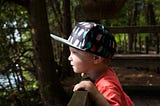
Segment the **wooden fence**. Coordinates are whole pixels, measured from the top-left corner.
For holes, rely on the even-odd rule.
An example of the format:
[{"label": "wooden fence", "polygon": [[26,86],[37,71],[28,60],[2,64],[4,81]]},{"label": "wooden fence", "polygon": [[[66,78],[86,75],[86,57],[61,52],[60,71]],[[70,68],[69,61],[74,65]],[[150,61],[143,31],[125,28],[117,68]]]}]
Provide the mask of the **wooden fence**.
[{"label": "wooden fence", "polygon": [[158,25],[154,26],[137,26],[121,27],[108,27],[115,36],[117,41],[118,53],[125,53],[146,54],[150,54],[148,53],[155,54],[159,54],[160,44],[159,45],[160,33],[160,26]]},{"label": "wooden fence", "polygon": [[160,26],[158,25],[156,26],[138,26],[120,27],[108,27],[114,35],[116,39],[117,43],[117,52],[113,58],[112,63],[113,66],[134,67],[145,67],[143,66],[152,67],[159,67],[160,65],[160,45],[159,41],[160,37]]}]

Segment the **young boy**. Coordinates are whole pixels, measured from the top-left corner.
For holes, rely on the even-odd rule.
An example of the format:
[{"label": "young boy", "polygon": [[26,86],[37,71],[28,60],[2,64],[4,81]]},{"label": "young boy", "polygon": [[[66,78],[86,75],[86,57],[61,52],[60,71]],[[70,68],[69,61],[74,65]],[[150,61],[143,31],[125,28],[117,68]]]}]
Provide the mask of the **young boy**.
[{"label": "young boy", "polygon": [[133,102],[131,100],[126,94],[123,90],[119,81],[119,80],[114,71],[109,65],[109,61],[112,57],[115,51],[116,43],[114,38],[109,30],[103,26],[92,22],[79,22],[75,27],[72,32],[68,40],[66,40],[57,36],[53,35],[51,35],[51,37],[70,46],[69,48],[70,50],[70,55],[68,58],[69,61],[72,66],[74,72],[77,73],[81,73],[82,76],[87,76],[91,80],[84,80],[79,83],[74,87],[73,91],[76,91],[80,89],[83,89],[89,92],[93,101],[99,106],[134,106]]}]

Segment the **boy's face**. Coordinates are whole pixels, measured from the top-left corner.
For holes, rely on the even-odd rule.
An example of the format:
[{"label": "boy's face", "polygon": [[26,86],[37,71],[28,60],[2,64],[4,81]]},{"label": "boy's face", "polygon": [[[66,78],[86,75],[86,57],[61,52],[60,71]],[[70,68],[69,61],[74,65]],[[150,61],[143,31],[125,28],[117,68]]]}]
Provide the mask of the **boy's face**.
[{"label": "boy's face", "polygon": [[92,54],[85,52],[79,50],[71,47],[69,48],[70,50],[70,56],[68,57],[68,61],[69,59],[71,66],[72,64],[73,71],[76,73],[85,73],[91,70],[92,70],[92,68],[94,64],[93,60],[94,62],[93,55]]}]

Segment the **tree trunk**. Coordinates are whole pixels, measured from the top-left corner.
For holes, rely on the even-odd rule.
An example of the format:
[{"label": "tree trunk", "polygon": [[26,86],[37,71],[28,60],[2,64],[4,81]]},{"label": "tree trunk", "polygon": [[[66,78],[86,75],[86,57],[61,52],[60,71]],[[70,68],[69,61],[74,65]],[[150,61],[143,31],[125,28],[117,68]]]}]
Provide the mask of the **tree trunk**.
[{"label": "tree trunk", "polygon": [[146,21],[148,25],[156,25],[155,15],[153,7],[154,7],[153,4],[150,3],[146,3],[145,8],[145,15]]},{"label": "tree trunk", "polygon": [[[136,26],[137,12],[138,11],[137,8],[137,3],[134,1],[136,0],[133,1],[134,5],[132,12],[131,22],[130,25],[132,26]],[[135,36],[135,34],[131,33],[130,33],[128,37],[129,39],[129,43],[128,41],[129,46],[128,49],[129,47],[129,52],[133,52],[133,44]],[[136,47],[135,46],[135,48],[136,48]]]},{"label": "tree trunk", "polygon": [[[67,39],[71,33],[72,28],[71,25],[71,20],[70,5],[70,0],[63,0],[63,17],[62,15],[63,23],[63,30],[64,38],[66,38]],[[66,45],[64,45],[63,50],[63,58],[62,56],[63,70],[64,72],[62,74],[68,75],[72,75],[73,73],[72,69],[70,63],[69,65],[68,57],[70,53],[69,51],[69,47]],[[66,77],[64,75],[62,76]]]},{"label": "tree trunk", "polygon": [[38,76],[39,83],[40,87],[40,93],[45,106],[66,106],[66,104],[68,101],[68,99],[66,95],[64,94],[66,94],[63,89],[59,82],[57,77],[56,76],[56,67],[54,63],[54,59],[52,51],[51,40],[49,35],[50,35],[48,22],[46,10],[45,0],[30,0],[29,7],[29,14],[31,29],[32,36],[32,40],[34,48],[35,55],[36,61],[36,65]]},{"label": "tree trunk", "polygon": [[[145,15],[146,21],[148,25],[156,25],[156,22],[154,10],[154,5],[151,3],[147,2],[145,6]],[[157,48],[156,47],[157,50],[157,54],[158,52],[159,48],[158,50],[159,46],[157,43],[159,38],[158,35],[158,33],[152,33],[149,35],[149,39],[150,45],[147,46],[155,47],[156,44]]]}]

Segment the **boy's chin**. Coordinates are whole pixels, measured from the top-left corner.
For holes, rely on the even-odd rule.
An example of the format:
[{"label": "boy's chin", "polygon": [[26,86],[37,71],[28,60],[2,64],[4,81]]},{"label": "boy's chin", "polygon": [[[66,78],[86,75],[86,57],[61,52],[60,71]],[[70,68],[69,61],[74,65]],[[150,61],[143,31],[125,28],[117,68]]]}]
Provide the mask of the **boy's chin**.
[{"label": "boy's chin", "polygon": [[75,70],[74,69],[74,73],[78,73],[76,74],[82,73],[82,72]]},{"label": "boy's chin", "polygon": [[79,74],[84,72],[77,70],[73,69],[74,73],[75,73]]}]

